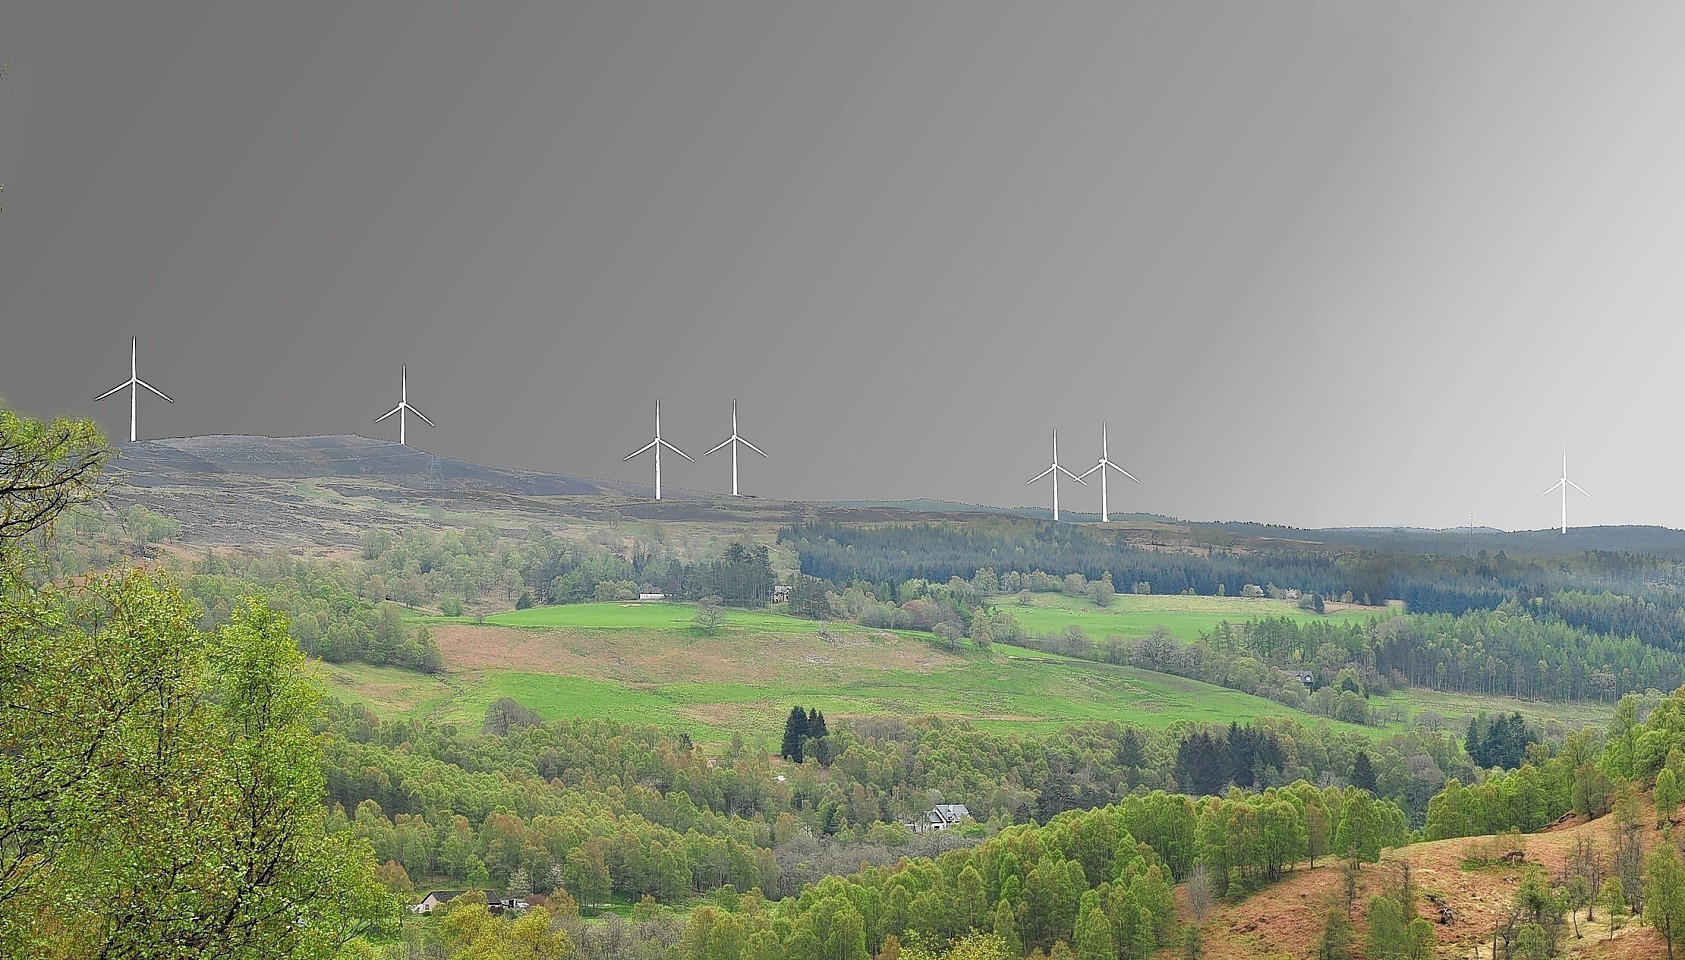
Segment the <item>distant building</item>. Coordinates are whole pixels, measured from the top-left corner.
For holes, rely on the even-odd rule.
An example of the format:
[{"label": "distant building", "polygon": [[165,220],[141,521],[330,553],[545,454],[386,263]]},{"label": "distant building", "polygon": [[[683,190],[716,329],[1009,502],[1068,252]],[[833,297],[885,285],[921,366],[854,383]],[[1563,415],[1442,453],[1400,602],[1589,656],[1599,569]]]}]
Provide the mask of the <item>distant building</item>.
[{"label": "distant building", "polygon": [[[457,890],[442,890],[429,892],[420,903],[411,906],[412,912],[419,914],[429,913],[438,908],[463,895],[467,891]],[[510,897],[501,897],[494,893],[486,893],[485,897],[488,910],[494,914],[506,912],[522,912],[530,906],[525,899]]]},{"label": "distant building", "polygon": [[788,601],[791,591],[791,586],[784,584],[778,584],[773,587],[771,602],[776,603],[784,602]]},{"label": "distant building", "polygon": [[1314,674],[1308,671],[1301,670],[1292,672],[1295,677],[1305,686],[1313,686],[1315,679]]},{"label": "distant building", "polygon": [[908,825],[915,832],[926,832],[946,830],[957,826],[962,822],[973,818],[964,804],[939,804]]},{"label": "distant building", "polygon": [[1239,595],[1244,598],[1262,598],[1265,594],[1263,588],[1255,584],[1244,584]]},{"label": "distant building", "polygon": [[1284,597],[1285,600],[1294,601],[1299,600],[1301,596],[1301,592],[1297,589],[1293,588],[1289,588],[1285,590]]},{"label": "distant building", "polygon": [[664,593],[639,593],[639,601],[664,601],[666,598]]}]

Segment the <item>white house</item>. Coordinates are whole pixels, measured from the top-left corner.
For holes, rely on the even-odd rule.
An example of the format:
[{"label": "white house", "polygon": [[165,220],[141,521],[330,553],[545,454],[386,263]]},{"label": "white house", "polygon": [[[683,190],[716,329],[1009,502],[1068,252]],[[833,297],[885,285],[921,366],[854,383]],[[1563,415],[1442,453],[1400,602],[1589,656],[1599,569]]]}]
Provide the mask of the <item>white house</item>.
[{"label": "white house", "polygon": [[666,599],[664,593],[639,593],[639,601],[663,601]]}]

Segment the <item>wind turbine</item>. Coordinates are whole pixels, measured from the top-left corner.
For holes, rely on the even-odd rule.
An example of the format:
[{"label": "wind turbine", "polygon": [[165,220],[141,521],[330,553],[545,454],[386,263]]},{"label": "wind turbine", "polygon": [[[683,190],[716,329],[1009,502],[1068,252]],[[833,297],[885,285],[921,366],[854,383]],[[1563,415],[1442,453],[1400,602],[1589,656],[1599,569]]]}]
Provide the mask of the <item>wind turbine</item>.
[{"label": "wind turbine", "polygon": [[738,473],[737,444],[741,443],[765,457],[769,456],[750,442],[740,437],[737,431],[737,401],[734,399],[732,406],[732,433],[730,437],[715,447],[705,452],[704,457],[724,447],[728,444],[732,444],[733,496],[739,496],[738,487]]},{"label": "wind turbine", "polygon": [[653,448],[655,452],[655,499],[661,499],[661,447],[666,447],[691,462],[696,462],[685,453],[663,439],[660,434],[660,405],[657,399],[656,404],[656,428],[655,439],[648,444],[633,453],[626,456],[623,460],[627,461],[640,454]]},{"label": "wind turbine", "polygon": [[1102,494],[1102,523],[1109,523],[1109,513],[1107,497],[1106,474],[1106,468],[1110,467],[1137,483],[1141,482],[1127,471],[1108,460],[1106,424],[1103,420],[1102,437],[1102,456],[1098,462],[1077,479],[1080,479],[1096,471],[1100,471],[1100,475]]},{"label": "wind turbine", "polygon": [[1566,516],[1566,496],[1567,488],[1571,486],[1589,498],[1593,498],[1585,490],[1568,478],[1566,464],[1566,454],[1564,450],[1563,457],[1563,473],[1558,482],[1539,495],[1541,498],[1560,489],[1562,497],[1562,522],[1561,533],[1565,535],[1567,531]]},{"label": "wind turbine", "polygon": [[1052,464],[1044,471],[1025,483],[1032,484],[1052,473],[1053,477],[1053,520],[1057,522],[1059,518],[1058,495],[1058,473],[1063,473],[1084,486],[1086,482],[1057,463],[1057,428],[1052,431],[1052,445],[1053,457]]},{"label": "wind turbine", "polygon": [[136,396],[138,387],[144,387],[169,402],[173,403],[172,399],[148,383],[138,378],[137,367],[138,337],[132,337],[131,350],[131,377],[125,382],[96,398],[95,401],[102,400],[127,387],[131,393],[130,443],[136,441]]},{"label": "wind turbine", "polygon": [[417,409],[407,403],[407,365],[401,364],[401,399],[399,405],[373,422],[378,423],[395,414],[400,415],[400,445],[407,445],[406,412],[413,412],[430,426],[437,426]]}]

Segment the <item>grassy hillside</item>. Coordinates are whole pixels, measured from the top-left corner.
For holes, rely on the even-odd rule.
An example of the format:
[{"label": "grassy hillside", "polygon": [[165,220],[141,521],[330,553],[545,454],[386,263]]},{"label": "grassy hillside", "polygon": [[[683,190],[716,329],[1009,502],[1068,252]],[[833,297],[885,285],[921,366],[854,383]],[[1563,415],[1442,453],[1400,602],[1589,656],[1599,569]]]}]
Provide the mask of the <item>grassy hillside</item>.
[{"label": "grassy hillside", "polygon": [[1300,621],[1324,619],[1365,621],[1371,617],[1392,615],[1397,608],[1341,608],[1322,615],[1301,609],[1293,602],[1259,598],[1119,594],[1110,606],[1102,608],[1091,600],[1050,593],[1028,593],[1029,606],[1022,605],[1017,597],[1000,600],[996,605],[1012,614],[1030,635],[1060,632],[1074,624],[1095,640],[1108,636],[1139,637],[1150,633],[1158,626],[1164,626],[1175,638],[1189,643],[1221,622],[1238,623],[1266,617],[1287,617]]},{"label": "grassy hillside", "polygon": [[477,725],[490,702],[508,695],[548,717],[593,716],[680,726],[701,742],[776,735],[792,703],[817,706],[829,714],[943,715],[997,729],[1034,730],[1093,720],[1119,720],[1158,728],[1179,720],[1226,723],[1282,713],[1282,705],[1219,687],[1142,670],[1085,662],[998,646],[988,655],[966,643],[952,651],[938,648],[927,636],[821,623],[765,613],[732,611],[720,633],[710,636],[692,627],[693,606],[673,603],[603,603],[534,608],[485,618],[426,618],[447,664],[442,678],[362,665],[327,666],[330,686],[363,701],[382,716],[430,717]]}]

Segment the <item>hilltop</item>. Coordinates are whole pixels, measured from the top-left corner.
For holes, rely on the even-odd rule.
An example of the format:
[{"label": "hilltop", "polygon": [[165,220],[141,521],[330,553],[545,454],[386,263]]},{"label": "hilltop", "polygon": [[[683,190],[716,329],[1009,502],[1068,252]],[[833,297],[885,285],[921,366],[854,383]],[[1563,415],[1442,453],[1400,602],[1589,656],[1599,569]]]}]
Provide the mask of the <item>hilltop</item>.
[{"label": "hilltop", "polygon": [[[746,497],[665,485],[663,501],[652,501],[650,484],[544,472],[457,459],[358,435],[284,437],[230,435],[163,439],[122,444],[111,469],[113,501],[122,506],[137,502],[182,521],[181,542],[192,545],[249,548],[283,547],[328,552],[356,546],[367,529],[422,520],[441,523],[485,521],[515,530],[545,519],[687,523],[768,533],[785,524],[819,519],[855,523],[948,522],[983,528],[1039,523],[1048,518],[1046,509],[997,507],[940,500],[806,502]],[[1619,526],[1509,532],[1490,529],[1342,528],[1306,529],[1256,522],[1201,522],[1150,514],[1117,514],[1109,524],[1099,524],[1097,515],[1066,511],[1065,517],[1104,537],[1146,549],[1195,553],[1281,550],[1345,555],[1361,550],[1422,554],[1498,553],[1545,557],[1609,550],[1685,559],[1685,531],[1655,526]]]}]

